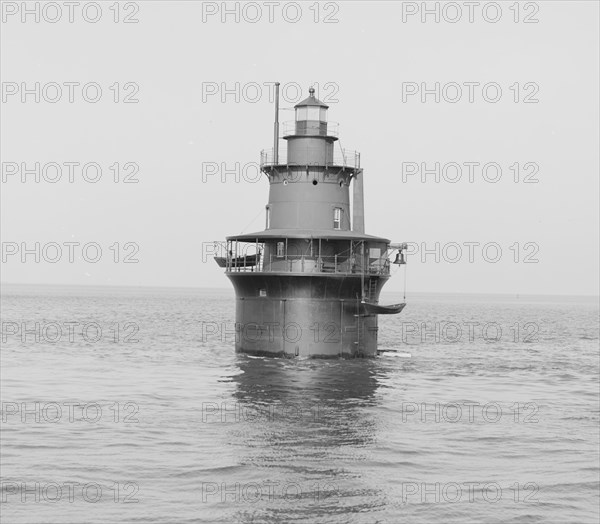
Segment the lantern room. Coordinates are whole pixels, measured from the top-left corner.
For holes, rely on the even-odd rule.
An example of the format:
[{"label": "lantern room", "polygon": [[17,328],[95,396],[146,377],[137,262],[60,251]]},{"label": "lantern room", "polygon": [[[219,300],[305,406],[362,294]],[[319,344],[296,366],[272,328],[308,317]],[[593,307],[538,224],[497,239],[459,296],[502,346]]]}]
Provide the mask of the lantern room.
[{"label": "lantern room", "polygon": [[315,90],[311,87],[309,90],[309,97],[295,105],[295,135],[320,136],[327,136],[327,112],[328,106],[320,101],[314,96]]}]

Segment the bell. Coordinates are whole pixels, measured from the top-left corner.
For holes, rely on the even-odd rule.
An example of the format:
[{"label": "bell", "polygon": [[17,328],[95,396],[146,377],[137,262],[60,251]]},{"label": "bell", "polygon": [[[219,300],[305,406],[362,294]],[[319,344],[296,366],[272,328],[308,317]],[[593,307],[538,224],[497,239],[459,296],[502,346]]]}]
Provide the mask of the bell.
[{"label": "bell", "polygon": [[406,262],[404,258],[404,253],[400,250],[399,250],[393,263],[394,264],[402,265],[407,263]]}]

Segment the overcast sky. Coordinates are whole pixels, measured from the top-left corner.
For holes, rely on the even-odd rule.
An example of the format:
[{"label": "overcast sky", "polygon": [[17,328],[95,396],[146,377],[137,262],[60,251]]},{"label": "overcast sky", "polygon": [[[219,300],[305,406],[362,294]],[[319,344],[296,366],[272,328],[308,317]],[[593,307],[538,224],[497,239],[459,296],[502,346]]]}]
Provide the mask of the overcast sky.
[{"label": "overcast sky", "polygon": [[[341,146],[360,151],[365,183],[366,233],[411,243],[407,282],[411,291],[535,294],[598,294],[599,121],[598,92],[599,3],[547,1],[520,4],[519,13],[507,2],[470,13],[462,1],[447,7],[444,3],[426,2],[427,7],[441,11],[421,19],[420,2],[350,2],[300,3],[301,13],[288,1],[273,7],[271,24],[267,4],[225,3],[238,12],[221,19],[221,3],[147,1],[120,5],[118,24],[110,2],[102,2],[102,19],[92,24],[77,9],[70,24],[66,5],[59,22],[48,22],[59,15],[48,7],[37,21],[12,10],[19,2],[3,6],[1,65],[3,98],[1,125],[3,282],[57,284],[229,287],[228,279],[210,257],[203,257],[203,245],[236,233],[262,230],[269,186],[264,176],[255,181],[260,150],[272,147],[273,111],[270,83],[282,82],[281,121],[293,119],[291,108],[315,84],[319,98],[329,104],[329,119],[340,123]],[[99,182],[86,182],[80,166],[73,166],[73,182],[69,181],[68,163],[98,163],[102,170]],[[21,163],[31,167],[40,162],[40,182],[30,173],[22,183]],[[421,165],[433,167],[439,161],[441,180],[430,172],[422,182]],[[404,279],[399,274],[386,285],[388,291],[401,291]],[[94,248],[82,253],[81,246],[93,243],[103,248],[98,263]],[[46,180],[57,175],[52,163],[62,164],[62,178],[53,184]],[[120,178],[138,179],[139,183],[114,182],[118,162]],[[94,85],[83,92],[82,85],[95,82],[103,89],[98,101]],[[57,252],[52,242],[62,246],[62,257],[52,264]],[[422,97],[421,88],[436,89],[440,92]],[[97,176],[92,164],[85,173],[89,180]],[[73,82],[73,100],[70,104],[67,82]],[[90,21],[97,15],[91,7],[84,13]],[[34,251],[22,261],[23,246]],[[73,242],[74,263],[65,242]],[[23,99],[22,87],[35,90]],[[54,82],[63,88],[59,98]],[[221,172],[223,163],[233,172]],[[217,165],[217,174],[206,176]]]}]

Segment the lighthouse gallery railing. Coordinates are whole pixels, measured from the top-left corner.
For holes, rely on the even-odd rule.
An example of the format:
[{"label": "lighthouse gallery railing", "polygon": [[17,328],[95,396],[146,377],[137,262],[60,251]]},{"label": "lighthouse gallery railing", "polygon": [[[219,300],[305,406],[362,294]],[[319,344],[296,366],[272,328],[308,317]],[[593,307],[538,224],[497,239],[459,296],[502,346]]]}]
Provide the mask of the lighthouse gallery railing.
[{"label": "lighthouse gallery railing", "polygon": [[252,253],[245,253],[232,251],[228,254],[226,243],[215,243],[215,247],[225,256],[220,257],[226,272],[241,273],[312,273],[357,275],[361,274],[376,275],[390,275],[390,264],[387,251],[379,259],[367,261],[363,257],[356,255],[349,256],[344,254],[334,255],[285,255],[280,256],[271,254],[267,257],[263,255],[264,251],[264,243],[246,244],[254,248]]},{"label": "lighthouse gallery railing", "polygon": [[[231,257],[226,266],[226,272],[294,273],[352,274],[363,274],[362,266],[358,263],[333,256],[311,257],[302,255],[295,257],[278,257],[270,255],[268,260],[259,255],[257,263],[252,255],[244,257]],[[387,275],[390,271],[389,259],[382,262],[378,261],[367,266],[364,273],[375,275]],[[244,259],[248,259],[248,264],[244,263]]]},{"label": "lighthouse gallery railing", "polygon": [[[325,167],[332,166],[342,166],[346,168],[359,169],[360,167],[360,153],[354,150],[340,149],[334,149],[332,161],[325,164]],[[304,164],[288,163],[287,149],[283,148],[280,148],[278,154],[278,159],[275,159],[274,150],[272,149],[266,149],[261,151],[260,167],[262,168],[277,165],[286,165],[291,166]]]}]

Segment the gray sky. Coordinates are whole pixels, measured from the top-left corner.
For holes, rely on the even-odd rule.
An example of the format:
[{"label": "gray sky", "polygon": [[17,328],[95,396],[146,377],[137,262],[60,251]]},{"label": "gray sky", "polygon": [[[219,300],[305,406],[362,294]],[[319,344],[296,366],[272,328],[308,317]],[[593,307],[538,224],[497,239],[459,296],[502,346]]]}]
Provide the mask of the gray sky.
[{"label": "gray sky", "polygon": [[[510,2],[501,2],[501,19],[491,24],[477,8],[470,23],[465,2],[457,2],[463,19],[449,23],[456,13],[443,3],[427,2],[431,10],[440,5],[440,23],[409,11],[422,2],[325,2],[311,11],[312,2],[301,2],[301,20],[289,22],[296,12],[286,1],[275,7],[271,24],[265,3],[239,4],[240,19],[205,14],[219,3],[202,3],[145,1],[121,6],[120,19],[129,13],[139,23],[114,23],[109,1],[103,4],[101,21],[89,24],[77,10],[70,24],[66,6],[61,21],[48,23],[54,12],[40,12],[40,22],[3,11],[1,64],[4,102],[2,109],[2,238],[6,263],[2,264],[2,281],[16,283],[229,287],[229,282],[210,256],[203,259],[202,244],[236,233],[263,229],[269,187],[264,177],[253,183],[256,163],[261,149],[272,147],[273,107],[268,84],[279,80],[286,89],[281,108],[291,108],[315,84],[319,97],[330,105],[329,119],[340,123],[341,147],[360,151],[365,174],[366,232],[413,244],[408,270],[408,287],[411,291],[588,294],[598,294],[598,134],[598,2],[522,2],[517,23]],[[456,175],[452,162],[462,166],[462,178],[455,183],[406,173],[411,167],[438,163],[448,179]],[[48,178],[55,176],[51,163],[62,164],[62,178],[56,183],[9,173],[24,162],[31,167],[38,161]],[[71,184],[65,162],[98,163],[103,177],[96,183],[86,182],[78,166]],[[80,86],[73,87],[74,103],[69,103],[66,82],[99,83],[103,92],[97,104],[85,100]],[[121,177],[132,170],[122,166],[129,162],[139,165],[136,184],[114,183],[115,161],[121,164]],[[103,250],[98,263],[85,262],[80,245],[96,242]],[[440,98],[405,95],[410,86],[433,88],[439,82]],[[39,241],[40,262],[8,253],[16,247],[34,249]],[[40,83],[40,102],[11,91]],[[496,184],[485,180],[480,166],[492,163],[487,179],[496,177],[495,164],[503,170]],[[404,278],[399,274],[387,284],[386,291],[401,291]],[[51,82],[63,85],[62,98],[54,104],[47,101],[55,96]],[[222,162],[231,169],[239,162],[239,178],[221,171]],[[57,253],[49,243],[62,245],[62,258],[50,264]],[[71,264],[66,242],[77,242]],[[466,163],[478,163],[470,183]],[[215,162],[219,170],[215,176],[202,176]],[[248,19],[257,15],[255,6],[262,10],[262,20],[252,24]],[[461,86],[462,98],[452,104],[457,92],[450,82]],[[293,119],[292,111],[281,110],[281,121]],[[433,254],[422,257],[422,248],[441,254],[437,263]],[[496,103],[488,102],[496,96],[495,84],[503,90]],[[468,82],[473,82],[473,101],[469,103]],[[127,253],[138,263],[122,263]],[[139,103],[122,103],[127,94]],[[222,87],[232,91],[222,100]],[[117,82],[120,102],[114,102]],[[84,256],[95,259],[92,248]]]}]

